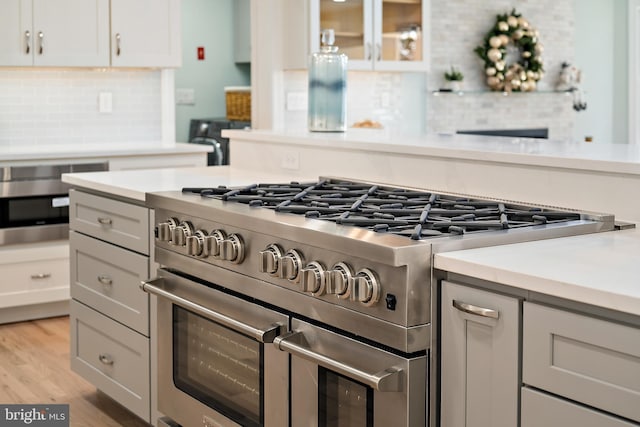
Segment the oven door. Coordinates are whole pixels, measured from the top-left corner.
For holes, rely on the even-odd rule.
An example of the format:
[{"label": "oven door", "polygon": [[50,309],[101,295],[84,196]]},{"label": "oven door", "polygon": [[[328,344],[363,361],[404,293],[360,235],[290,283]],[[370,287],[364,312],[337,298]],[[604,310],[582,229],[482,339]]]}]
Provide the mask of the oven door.
[{"label": "oven door", "polygon": [[223,292],[213,284],[209,286],[160,269],[158,278],[141,284],[144,291],[158,296],[158,406],[160,411],[183,426],[288,426],[288,356],[278,350],[271,344],[276,336],[287,330],[288,316]]},{"label": "oven door", "polygon": [[427,355],[406,358],[293,318],[292,332],[275,338],[274,345],[279,349],[292,355],[291,366],[291,426],[346,427],[427,426]]}]

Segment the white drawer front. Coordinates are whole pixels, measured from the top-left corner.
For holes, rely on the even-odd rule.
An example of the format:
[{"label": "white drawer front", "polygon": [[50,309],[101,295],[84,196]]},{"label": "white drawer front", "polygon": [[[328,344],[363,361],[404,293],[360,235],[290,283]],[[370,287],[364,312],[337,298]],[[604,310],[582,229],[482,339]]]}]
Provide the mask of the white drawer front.
[{"label": "white drawer front", "polygon": [[524,384],[533,386],[636,421],[640,421],[640,329],[530,303],[524,304],[523,352],[523,380]]},{"label": "white drawer front", "polygon": [[12,307],[69,300],[69,269],[68,246],[65,241],[64,243],[50,243],[39,245],[24,245],[8,246],[0,250],[0,275],[1,279],[0,292],[0,308]]},{"label": "white drawer front", "polygon": [[150,387],[149,342],[147,338],[91,309],[72,299],[71,306],[71,369],[86,379],[112,398],[146,421],[150,421]]},{"label": "white drawer front", "polygon": [[638,427],[638,424],[628,422],[588,408],[526,388],[522,388],[522,395],[521,427],[567,427],[571,426],[588,427]]},{"label": "white drawer front", "polygon": [[149,296],[138,287],[141,281],[148,279],[149,261],[147,257],[78,233],[70,231],[71,261],[71,296],[98,311],[126,325],[147,336],[149,335]]},{"label": "white drawer front", "polygon": [[143,254],[149,254],[149,210],[143,207],[81,192],[77,190],[70,190],[70,210],[69,214],[70,228]]}]

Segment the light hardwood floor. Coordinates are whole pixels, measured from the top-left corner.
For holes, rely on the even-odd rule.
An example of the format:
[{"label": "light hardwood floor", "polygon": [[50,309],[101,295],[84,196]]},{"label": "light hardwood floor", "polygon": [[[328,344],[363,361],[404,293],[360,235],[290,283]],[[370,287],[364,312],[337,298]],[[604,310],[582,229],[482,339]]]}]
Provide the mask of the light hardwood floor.
[{"label": "light hardwood floor", "polygon": [[0,325],[0,403],[5,404],[70,404],[70,425],[76,427],[114,427],[121,426],[140,427],[148,425],[70,370],[69,318],[65,316],[47,319]]}]

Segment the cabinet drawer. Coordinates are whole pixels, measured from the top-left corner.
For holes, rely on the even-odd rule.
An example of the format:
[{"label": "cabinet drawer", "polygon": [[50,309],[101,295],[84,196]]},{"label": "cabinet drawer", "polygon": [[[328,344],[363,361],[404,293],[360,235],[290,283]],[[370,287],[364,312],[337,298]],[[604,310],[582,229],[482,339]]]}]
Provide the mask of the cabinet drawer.
[{"label": "cabinet drawer", "polygon": [[150,386],[149,339],[72,299],[70,320],[71,338],[71,368],[102,391],[140,417],[148,422],[150,418]]},{"label": "cabinet drawer", "polygon": [[592,427],[638,427],[638,424],[628,422],[594,410],[526,388],[522,388],[522,396],[521,427],[565,427],[569,426]]},{"label": "cabinet drawer", "polygon": [[147,208],[102,197],[75,190],[70,190],[70,209],[69,216],[70,228],[103,240],[135,251],[144,254],[149,254],[149,213]]},{"label": "cabinet drawer", "polygon": [[37,244],[15,245],[0,248],[0,275],[2,282],[0,289],[0,308],[21,306],[59,301],[65,301],[69,299],[69,258],[68,245],[66,241],[62,243],[56,242]]},{"label": "cabinet drawer", "polygon": [[149,332],[149,296],[139,288],[140,281],[148,279],[149,261],[147,257],[78,233],[70,231],[71,261],[71,296],[98,311],[126,325],[147,336]]},{"label": "cabinet drawer", "polygon": [[640,421],[640,330],[623,325],[526,302],[524,307],[523,348],[523,383],[536,387],[636,421]]}]

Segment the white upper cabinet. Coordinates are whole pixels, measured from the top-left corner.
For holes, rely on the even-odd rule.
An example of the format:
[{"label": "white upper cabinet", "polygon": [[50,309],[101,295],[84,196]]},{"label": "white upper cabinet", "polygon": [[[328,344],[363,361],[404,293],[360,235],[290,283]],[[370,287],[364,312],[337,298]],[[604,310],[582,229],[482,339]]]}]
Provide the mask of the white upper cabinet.
[{"label": "white upper cabinet", "polygon": [[101,67],[109,65],[109,0],[0,0],[0,65],[7,66],[94,66]]},{"label": "white upper cabinet", "polygon": [[180,67],[182,62],[181,51],[181,7],[180,0],[111,0],[111,65],[115,67]]},{"label": "white upper cabinet", "polygon": [[349,56],[349,69],[358,70],[403,71],[424,71],[428,70],[429,38],[429,2],[425,0],[353,0],[338,2],[331,0],[311,0],[309,12],[310,52],[319,51],[321,30],[333,29],[336,37],[335,43],[339,50]]}]

